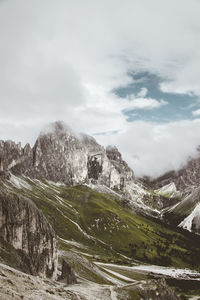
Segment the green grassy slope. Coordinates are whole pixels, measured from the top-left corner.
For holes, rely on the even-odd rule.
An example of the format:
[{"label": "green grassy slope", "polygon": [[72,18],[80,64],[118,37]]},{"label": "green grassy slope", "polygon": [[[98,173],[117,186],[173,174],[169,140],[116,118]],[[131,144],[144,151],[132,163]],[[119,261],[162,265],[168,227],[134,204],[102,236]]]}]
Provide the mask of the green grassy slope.
[{"label": "green grassy slope", "polygon": [[151,220],[133,213],[123,205],[122,201],[110,195],[99,193],[85,186],[77,186],[73,187],[59,186],[43,181],[44,182],[26,179],[26,182],[30,185],[31,189],[22,189],[7,185],[12,193],[20,193],[28,197],[34,201],[38,208],[42,210],[54,228],[57,234],[61,239],[61,249],[74,249],[90,255],[97,260],[127,263],[129,262],[128,258],[142,261],[148,263],[181,267],[190,267],[198,269],[200,265],[196,260],[196,256],[200,254],[200,245],[199,240],[194,242],[194,246],[190,238],[163,225],[157,220]]}]

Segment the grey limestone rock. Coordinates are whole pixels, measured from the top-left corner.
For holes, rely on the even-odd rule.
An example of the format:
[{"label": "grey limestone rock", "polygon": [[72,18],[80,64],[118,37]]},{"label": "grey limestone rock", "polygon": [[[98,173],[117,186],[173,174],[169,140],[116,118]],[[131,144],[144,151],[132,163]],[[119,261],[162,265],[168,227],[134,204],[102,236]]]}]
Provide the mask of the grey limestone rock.
[{"label": "grey limestone rock", "polygon": [[133,172],[123,160],[117,148],[109,146],[106,149],[97,143],[94,138],[84,134],[77,135],[62,122],[55,122],[47,130],[42,132],[38,138],[32,149],[28,143],[24,148],[19,144],[9,141],[5,142],[1,140],[0,145],[0,169],[4,174],[9,171],[18,175],[26,175],[30,177],[49,180],[56,182],[61,182],[70,185],[82,184],[92,182],[105,185],[110,188],[119,190],[123,192],[126,188],[126,184],[134,180],[134,176]]},{"label": "grey limestone rock", "polygon": [[66,283],[67,284],[73,284],[77,283],[77,280],[74,272],[69,264],[63,259],[62,260],[62,268],[61,275],[59,279],[61,281]]},{"label": "grey limestone rock", "polygon": [[16,249],[20,254],[24,262],[32,274],[47,277],[55,278],[57,273],[58,249],[58,242],[54,231],[40,210],[38,210],[32,201],[27,198],[13,194],[8,194],[5,192],[0,192],[0,234],[2,238]]},{"label": "grey limestone rock", "polygon": [[36,177],[54,181],[55,182],[59,181],[69,185],[78,184],[84,183],[87,177],[87,153],[83,143],[68,129],[60,122],[56,122],[49,133],[41,133],[34,146],[33,151],[33,176]]}]

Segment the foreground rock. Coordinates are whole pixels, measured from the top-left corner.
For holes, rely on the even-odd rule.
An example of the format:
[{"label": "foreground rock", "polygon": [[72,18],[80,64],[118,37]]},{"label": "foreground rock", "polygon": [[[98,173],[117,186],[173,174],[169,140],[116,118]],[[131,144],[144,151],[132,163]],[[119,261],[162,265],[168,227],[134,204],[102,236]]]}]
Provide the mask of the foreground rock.
[{"label": "foreground rock", "polygon": [[63,259],[62,260],[62,267],[61,276],[59,277],[59,281],[61,281],[67,284],[73,284],[77,283],[77,280],[74,272],[69,264]]},{"label": "foreground rock", "polygon": [[57,271],[58,253],[57,255],[58,243],[54,231],[40,210],[38,210],[32,201],[27,198],[13,194],[8,194],[5,192],[0,192],[0,234],[3,239],[15,249],[16,249],[22,260],[31,274],[36,274],[42,276],[55,278]]},{"label": "foreground rock", "polygon": [[153,281],[153,285],[152,282],[149,287],[144,288],[142,299],[147,300],[151,299],[156,300],[162,300],[160,299],[167,300],[178,300],[178,298],[175,293],[167,284],[165,279],[164,278],[157,280]]},{"label": "foreground rock", "polygon": [[154,300],[175,300],[182,299],[175,295],[173,291],[169,288],[164,279],[148,281],[141,284],[126,285],[124,286],[103,285],[97,284],[89,281],[81,282],[75,285],[68,286],[63,283],[29,275],[18,271],[5,265],[0,264],[0,285],[1,283],[0,296],[0,300],[22,300],[20,299],[29,300],[61,300],[65,299],[70,300],[132,300],[140,299],[147,300],[151,299]]},{"label": "foreground rock", "polygon": [[20,299],[27,300],[61,300],[65,299],[70,300],[86,300],[86,298],[81,296],[74,292],[66,289],[66,285],[58,282],[47,279],[43,279],[39,277],[32,276],[18,271],[5,265],[0,264],[0,299],[3,300],[22,300]]}]

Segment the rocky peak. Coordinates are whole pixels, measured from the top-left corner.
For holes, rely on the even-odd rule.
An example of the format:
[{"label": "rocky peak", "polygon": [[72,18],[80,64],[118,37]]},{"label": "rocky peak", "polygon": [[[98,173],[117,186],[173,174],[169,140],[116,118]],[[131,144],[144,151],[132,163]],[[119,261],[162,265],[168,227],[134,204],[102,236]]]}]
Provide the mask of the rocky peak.
[{"label": "rocky peak", "polygon": [[113,164],[120,174],[121,173],[125,173],[129,174],[129,180],[133,180],[134,178],[134,174],[133,172],[128,165],[122,158],[122,156],[117,147],[113,146],[107,146],[106,149],[106,154],[111,163]]},{"label": "rocky peak", "polygon": [[53,132],[54,130],[55,134],[59,135],[62,134],[66,134],[67,130],[69,129],[70,132],[70,129],[66,126],[64,122],[60,121],[56,121],[56,122],[52,124]]},{"label": "rocky peak", "polygon": [[6,174],[10,171],[16,174],[25,174],[23,175],[29,174],[29,172],[32,166],[32,150],[30,145],[28,144],[23,148],[20,143],[16,144],[15,142],[11,141],[0,141],[0,167],[1,175],[5,175]]},{"label": "rocky peak", "polygon": [[84,183],[87,177],[87,152],[84,144],[80,140],[64,123],[60,122],[56,122],[50,126],[49,130],[43,131],[40,135],[35,144],[33,150],[33,156],[34,176],[39,178],[43,178],[57,182],[62,182],[69,185],[78,184]]},{"label": "rocky peak", "polygon": [[68,126],[62,121],[57,121],[55,122],[54,122],[45,127],[44,128],[41,132],[40,135],[45,135],[50,134],[58,137],[58,136],[60,137],[72,135],[74,136],[75,134],[72,129]]},{"label": "rocky peak", "polygon": [[113,146],[110,146],[110,145],[106,147],[106,154],[110,161],[111,160],[118,161],[122,161],[122,157],[120,152],[118,151],[117,147]]},{"label": "rocky peak", "polygon": [[52,124],[43,130],[39,136],[33,148],[28,144],[22,149],[21,145],[13,142],[0,142],[0,167],[13,173],[19,175],[26,175],[34,178],[45,179],[57,182],[62,182],[68,185],[83,184],[92,181],[95,183],[106,185],[107,187],[117,189],[123,191],[128,182],[133,181],[134,177],[133,172],[123,160],[121,155],[117,148],[109,146],[106,149],[97,143],[94,138],[85,134],[76,134],[66,125],[63,122],[59,121]]},{"label": "rocky peak", "polygon": [[83,143],[87,150],[89,154],[90,155],[101,152],[104,152],[104,148],[96,142],[96,140],[92,137],[86,134],[81,133],[80,136],[80,141]]}]

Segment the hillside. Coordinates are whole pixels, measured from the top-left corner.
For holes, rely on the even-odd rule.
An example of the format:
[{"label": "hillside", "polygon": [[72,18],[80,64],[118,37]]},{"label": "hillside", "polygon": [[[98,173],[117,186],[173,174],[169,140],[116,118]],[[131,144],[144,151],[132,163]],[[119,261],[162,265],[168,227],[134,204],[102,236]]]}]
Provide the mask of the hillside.
[{"label": "hillside", "polygon": [[[150,183],[142,182],[135,178],[133,173],[116,147],[102,147],[92,137],[82,134],[77,135],[62,122],[57,122],[41,133],[33,147],[28,144],[24,147],[11,141],[0,141],[0,190],[1,210],[0,228],[1,236],[0,255],[1,269],[12,282],[17,274],[10,272],[7,266],[32,275],[39,275],[50,280],[55,287],[54,291],[50,290],[53,299],[63,299],[66,295],[72,299],[96,299],[100,300],[135,299],[181,299],[181,293],[199,295],[200,262],[196,259],[200,254],[200,236],[191,232],[198,233],[199,227],[199,191],[190,189],[180,190],[173,181],[157,187]],[[28,294],[29,285],[35,286],[35,294],[38,286],[33,277],[29,277],[29,282],[26,290]],[[63,270],[63,258],[67,264],[67,278],[62,282]],[[8,284],[10,295],[17,293],[17,288]],[[50,295],[44,291],[39,297],[51,299]],[[43,281],[42,286],[49,290],[49,283]],[[23,285],[24,274],[18,279]],[[72,283],[79,282],[66,287],[62,285]],[[33,295],[26,299],[35,299]],[[86,294],[89,288],[90,295]],[[62,293],[56,293],[60,289]]]},{"label": "hillside", "polygon": [[[81,185],[72,187],[43,180],[33,179],[25,177],[20,178],[12,175],[12,180],[1,181],[1,191],[6,190],[13,195],[20,195],[32,200],[36,205],[44,214],[54,228],[60,242],[59,261],[60,263],[63,256],[71,265],[80,279],[88,280],[96,284],[122,285],[137,281],[136,287],[144,279],[147,285],[148,280],[153,280],[152,272],[138,271],[137,266],[146,263],[149,265],[157,265],[180,268],[189,268],[199,270],[200,264],[197,264],[196,258],[200,253],[200,241],[198,236],[187,236],[177,230],[173,230],[163,224],[157,219],[148,218],[138,214],[128,208],[124,200],[112,195],[98,192],[85,185]],[[191,275],[186,272],[184,277],[180,277],[179,281],[185,277],[191,280]],[[123,266],[136,266],[137,269],[124,269]],[[169,270],[167,278],[174,274]],[[157,276],[162,276],[162,271],[158,271]],[[199,288],[197,284],[196,289],[197,293]],[[194,278],[199,276],[197,272]]]}]

